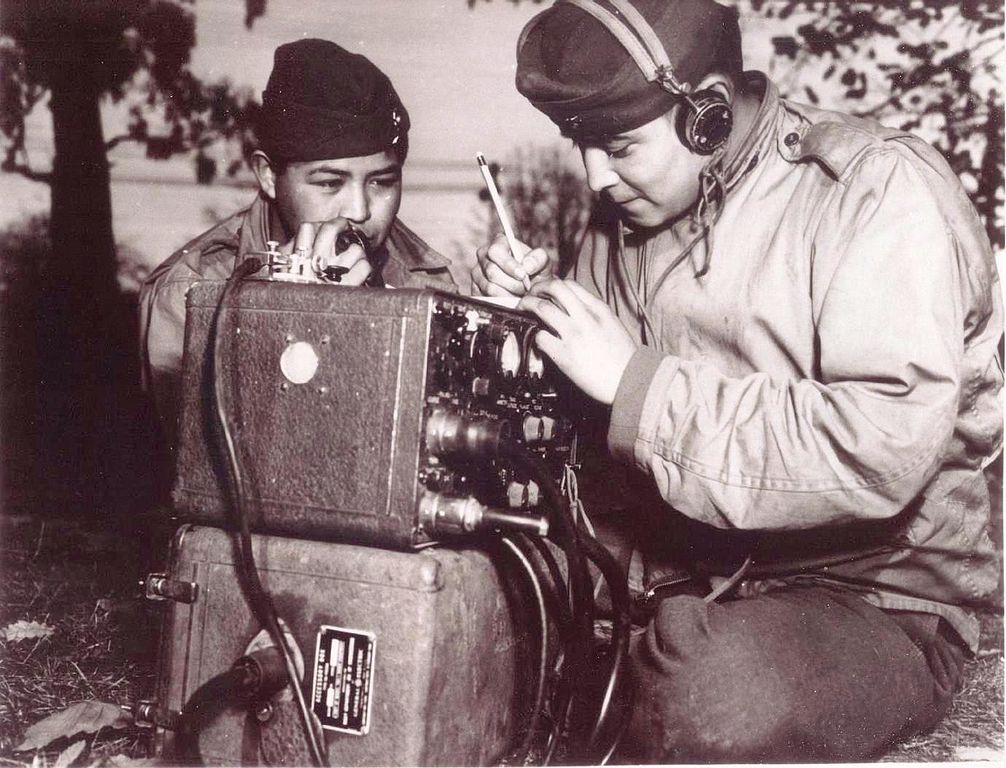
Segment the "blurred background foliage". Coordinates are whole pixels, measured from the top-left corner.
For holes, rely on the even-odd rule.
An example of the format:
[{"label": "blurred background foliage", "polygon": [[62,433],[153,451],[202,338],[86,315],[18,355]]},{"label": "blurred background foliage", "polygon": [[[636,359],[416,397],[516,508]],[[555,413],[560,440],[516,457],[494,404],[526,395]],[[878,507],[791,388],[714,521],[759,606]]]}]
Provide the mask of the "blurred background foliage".
[{"label": "blurred background foliage", "polygon": [[1002,0],[877,0],[873,2],[824,2],[820,0],[743,0],[737,4],[740,11],[758,14],[791,29],[772,38],[775,55],[771,72],[784,94],[791,98],[877,120],[891,126],[918,133],[939,149],[960,178],[985,224],[991,241],[997,249],[1003,249],[1003,169],[1004,127],[1002,73],[1004,6]]}]

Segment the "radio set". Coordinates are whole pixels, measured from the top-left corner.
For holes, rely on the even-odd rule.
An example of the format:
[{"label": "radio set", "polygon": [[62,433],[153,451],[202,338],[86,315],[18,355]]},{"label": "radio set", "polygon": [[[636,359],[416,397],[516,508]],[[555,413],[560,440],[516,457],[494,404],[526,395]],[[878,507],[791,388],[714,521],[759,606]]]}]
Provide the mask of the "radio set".
[{"label": "radio set", "polygon": [[227,479],[214,455],[211,352],[219,332],[220,387],[225,391],[247,476],[252,528],[261,532],[404,549],[420,547],[450,534],[500,526],[544,534],[539,482],[506,457],[485,455],[501,441],[544,462],[558,482],[566,464],[576,464],[576,436],[571,385],[537,353],[532,340],[540,325],[525,314],[446,293],[413,289],[379,290],[246,279],[217,317],[223,283],[196,284],[189,292],[177,472],[173,496],[177,510],[190,520],[221,525],[228,521]]},{"label": "radio set", "polygon": [[[148,576],[147,595],[165,603],[156,699],[144,703],[143,716],[155,729],[157,750],[181,764],[477,765],[561,754],[575,762],[612,747],[618,728],[613,702],[624,694],[620,676],[628,644],[628,597],[614,561],[572,515],[559,485],[577,461],[577,393],[535,348],[536,318],[486,302],[431,290],[330,287],[296,253],[286,263],[270,258],[269,277],[194,284],[188,293],[174,506],[184,524],[175,537],[167,572]],[[599,567],[616,605],[606,694],[596,707],[582,687],[592,647],[593,593],[587,560]]]}]

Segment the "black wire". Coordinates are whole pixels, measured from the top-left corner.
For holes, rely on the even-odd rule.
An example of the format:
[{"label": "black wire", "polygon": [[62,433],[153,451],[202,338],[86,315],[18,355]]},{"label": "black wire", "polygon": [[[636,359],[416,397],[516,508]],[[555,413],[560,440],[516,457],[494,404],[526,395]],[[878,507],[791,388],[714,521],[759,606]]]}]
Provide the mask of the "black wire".
[{"label": "black wire", "polygon": [[[626,574],[606,548],[585,530],[581,529],[581,544],[587,556],[599,569],[608,585],[612,604],[612,637],[611,644],[613,651],[610,664],[608,681],[598,714],[587,744],[587,754],[596,753],[598,741],[608,728],[614,711],[613,702],[623,684],[624,672],[628,656],[631,626],[630,613],[630,602]],[[602,754],[609,755],[615,746],[613,742]],[[613,736],[616,742],[620,732],[617,728]]]},{"label": "black wire", "polygon": [[557,624],[564,643],[568,642],[574,630],[574,626],[570,606],[570,599],[565,578],[561,572],[555,558],[555,554],[541,538],[529,536],[529,540],[538,552],[541,559],[549,573],[549,582],[554,589],[546,593],[546,599],[553,601],[550,605],[557,620]]},{"label": "black wire", "polygon": [[[598,753],[600,739],[611,729],[610,723],[615,716],[614,700],[623,685],[628,654],[631,625],[630,612],[631,603],[628,591],[626,574],[608,550],[593,537],[582,523],[576,526],[562,496],[562,492],[543,461],[526,456],[525,463],[538,482],[547,504],[558,512],[553,516],[575,526],[575,548],[582,559],[584,555],[597,566],[608,585],[612,606],[612,625],[611,656],[607,684],[597,715],[586,739],[584,751],[576,756],[587,756]],[[589,629],[579,624],[582,642],[576,644],[578,651],[585,643],[589,653],[593,643],[593,591],[588,572],[586,572],[586,593],[590,610]],[[573,564],[570,563],[570,587],[577,583],[573,577]],[[601,755],[611,754],[613,743],[602,751]],[[614,728],[613,739],[618,740],[621,728]],[[512,455],[520,450],[513,446],[506,446]]]},{"label": "black wire", "polygon": [[547,670],[549,649],[548,644],[548,607],[543,587],[531,560],[531,556],[525,538],[519,535],[511,536],[503,535],[502,540],[513,552],[524,568],[533,587],[539,608],[540,639],[539,658],[535,696],[526,732],[516,758],[522,764],[526,763],[531,753],[534,739],[540,729],[543,716],[548,674]]},{"label": "black wire", "polygon": [[214,714],[235,701],[239,700],[249,680],[248,669],[232,668],[208,680],[189,697],[181,712],[176,730],[174,750],[177,764],[184,766],[200,766],[204,765],[199,745],[199,735],[203,724]]},{"label": "black wire", "polygon": [[234,509],[238,524],[239,551],[242,569],[246,578],[251,606],[261,624],[266,628],[281,653],[298,708],[313,761],[317,767],[327,765],[324,752],[320,744],[300,685],[292,651],[279,624],[277,613],[271,598],[262,584],[254,557],[249,526],[245,508],[243,478],[234,438],[230,430],[222,384],[222,352],[220,321],[227,299],[245,277],[259,270],[262,264],[258,259],[248,258],[238,265],[221,293],[214,322],[213,361],[213,380],[214,402],[231,473]]},{"label": "black wire", "polygon": [[[563,551],[567,560],[569,589],[572,606],[572,616],[575,628],[574,639],[567,653],[568,674],[564,675],[572,693],[559,727],[564,731],[570,730],[570,745],[582,744],[581,729],[585,729],[585,722],[579,712],[584,709],[583,693],[593,642],[594,605],[592,583],[584,554],[580,545],[580,534],[567,507],[563,502],[562,494],[544,462],[526,454],[520,446],[510,441],[503,441],[500,451],[534,477],[544,495],[545,506],[549,509],[551,522],[549,535]],[[574,747],[569,757],[578,758]]]},{"label": "black wire", "polygon": [[[531,536],[530,541],[537,550],[548,571],[550,588],[546,593],[546,597],[552,601],[560,638],[560,649],[567,649],[576,641],[575,627],[570,606],[570,597],[565,578],[561,572],[555,558],[555,553],[541,538]],[[549,765],[560,740],[559,731],[569,718],[569,708],[572,702],[571,688],[572,684],[570,673],[571,665],[565,663],[562,652],[558,663],[562,663],[560,680],[561,684],[553,694],[552,703],[554,705],[553,724],[543,758],[543,765]]]}]

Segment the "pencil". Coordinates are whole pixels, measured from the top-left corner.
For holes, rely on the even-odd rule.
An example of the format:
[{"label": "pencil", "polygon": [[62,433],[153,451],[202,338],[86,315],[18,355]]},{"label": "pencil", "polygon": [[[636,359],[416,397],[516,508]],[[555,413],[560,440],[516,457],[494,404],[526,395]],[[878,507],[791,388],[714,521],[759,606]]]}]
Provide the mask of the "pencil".
[{"label": "pencil", "polygon": [[[477,152],[476,159],[480,170],[508,244],[514,258],[520,265],[524,255],[518,244],[509,219],[483,153]],[[529,291],[531,287],[530,279],[526,274],[523,279],[525,290]]]}]

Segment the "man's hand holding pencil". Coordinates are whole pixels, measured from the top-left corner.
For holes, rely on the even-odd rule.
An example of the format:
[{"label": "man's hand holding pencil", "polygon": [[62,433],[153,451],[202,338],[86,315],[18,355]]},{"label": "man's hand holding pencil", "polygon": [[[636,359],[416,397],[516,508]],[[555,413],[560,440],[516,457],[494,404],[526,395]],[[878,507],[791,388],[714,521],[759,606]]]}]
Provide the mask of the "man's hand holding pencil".
[{"label": "man's hand holding pencil", "polygon": [[504,297],[509,296],[523,296],[531,290],[532,283],[537,283],[554,277],[554,264],[544,249],[530,247],[517,240],[495,183],[488,169],[488,165],[482,153],[477,153],[479,168],[500,222],[503,232],[489,245],[478,248],[476,255],[477,261],[471,272],[473,291],[476,295]]},{"label": "man's hand holding pencil", "polygon": [[515,257],[505,237],[501,234],[489,245],[478,248],[476,255],[477,261],[471,272],[472,285],[476,295],[491,296],[524,296],[529,290],[531,285],[552,278],[554,274],[554,266],[545,250],[540,248],[530,249],[520,241],[515,241],[514,246],[523,257],[519,260]]}]

